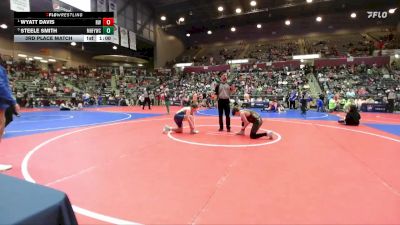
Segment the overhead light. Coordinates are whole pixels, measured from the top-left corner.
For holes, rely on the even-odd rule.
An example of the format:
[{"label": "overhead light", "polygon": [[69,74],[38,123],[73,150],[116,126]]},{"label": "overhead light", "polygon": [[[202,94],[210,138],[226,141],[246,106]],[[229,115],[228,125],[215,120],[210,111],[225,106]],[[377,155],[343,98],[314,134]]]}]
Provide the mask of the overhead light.
[{"label": "overhead light", "polygon": [[160,20],[161,19],[163,21],[167,20],[166,19],[166,16],[161,16]]},{"label": "overhead light", "polygon": [[190,33],[187,33],[186,36],[189,37],[191,36]]},{"label": "overhead light", "polygon": [[28,55],[22,54],[18,54],[19,57],[26,58],[27,56]]},{"label": "overhead light", "polygon": [[314,1],[312,0],[306,0],[307,3],[312,3]]},{"label": "overhead light", "polygon": [[391,8],[391,10],[390,8],[388,12],[391,14],[395,13],[395,12],[397,8]]},{"label": "overhead light", "polygon": [[142,64],[138,64],[139,67],[142,67],[144,65]]},{"label": "overhead light", "polygon": [[8,27],[6,24],[2,24],[1,23],[0,28],[5,29],[9,28]]},{"label": "overhead light", "polygon": [[236,8],[235,12],[238,14],[240,14],[242,11],[242,9],[240,8]]},{"label": "overhead light", "polygon": [[174,65],[176,66],[174,67],[179,67],[183,68],[186,67],[191,66],[194,64],[192,63],[179,63]]},{"label": "overhead light", "polygon": [[318,54],[310,54],[306,55],[294,55],[293,58],[295,60],[299,60],[304,59],[302,60],[307,59],[315,59],[320,58],[320,55]]},{"label": "overhead light", "polygon": [[395,58],[399,58],[399,54],[395,54]]},{"label": "overhead light", "polygon": [[288,27],[291,23],[291,21],[290,20],[286,20],[285,23]]},{"label": "overhead light", "polygon": [[263,27],[262,26],[261,24],[257,24],[257,28],[259,29]]},{"label": "overhead light", "polygon": [[185,18],[184,17],[180,17],[179,20],[179,22],[184,22],[185,20]]},{"label": "overhead light", "polygon": [[40,60],[40,62],[44,63],[48,63],[48,61],[46,60]]},{"label": "overhead light", "polygon": [[117,46],[114,45],[113,48],[115,50],[117,50]]},{"label": "overhead light", "polygon": [[37,60],[42,60],[44,58],[35,56],[33,58]]},{"label": "overhead light", "polygon": [[220,7],[219,5],[218,10],[220,12],[224,11],[224,9],[221,5]]},{"label": "overhead light", "polygon": [[208,35],[211,35],[212,33],[211,29],[210,31],[209,29],[207,32]]},{"label": "overhead light", "polygon": [[301,61],[302,64],[304,61],[304,59],[299,60]]},{"label": "overhead light", "polygon": [[56,60],[54,59],[48,59],[49,62],[56,62]]},{"label": "overhead light", "polygon": [[323,21],[322,20],[322,17],[318,16],[317,18],[316,16],[316,21],[319,22]]},{"label": "overhead light", "polygon": [[248,63],[249,61],[249,59],[237,59],[235,60],[229,60],[227,61],[229,65],[230,64],[237,64]]},{"label": "overhead light", "polygon": [[236,28],[235,27],[231,27],[231,32],[235,32],[236,30]]},{"label": "overhead light", "polygon": [[356,18],[357,16],[357,14],[353,12],[352,14],[351,12],[351,18]]},{"label": "overhead light", "polygon": [[255,1],[251,1],[250,4],[253,8],[254,7],[257,5],[257,2]]},{"label": "overhead light", "polygon": [[76,42],[71,42],[71,46],[76,46]]},{"label": "overhead light", "polygon": [[26,60],[30,61],[33,61],[33,58],[29,58]]}]

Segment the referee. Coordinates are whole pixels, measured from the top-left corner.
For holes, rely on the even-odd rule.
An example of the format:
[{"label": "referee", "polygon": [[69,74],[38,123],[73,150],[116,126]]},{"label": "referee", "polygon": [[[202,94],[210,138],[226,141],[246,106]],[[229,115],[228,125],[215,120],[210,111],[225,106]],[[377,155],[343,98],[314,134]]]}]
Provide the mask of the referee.
[{"label": "referee", "polygon": [[[1,143],[2,134],[3,136],[6,120],[5,115],[7,107],[8,108],[12,106],[17,114],[19,113],[19,106],[14,99],[11,92],[8,79],[6,70],[1,66],[0,67],[0,141]],[[3,171],[7,170],[13,168],[11,167],[13,166],[9,165],[0,164],[0,172]]]},{"label": "referee", "polygon": [[151,103],[150,99],[149,94],[146,88],[144,88],[143,97],[144,95],[144,100],[142,109],[144,110],[146,103],[148,104],[148,109],[151,110]]},{"label": "referee", "polygon": [[220,83],[216,86],[215,91],[216,94],[218,98],[218,104],[219,120],[219,124],[220,128],[219,131],[223,131],[223,115],[225,112],[226,122],[227,132],[230,132],[230,97],[231,95],[234,91],[234,87],[229,85],[227,82],[227,73],[222,73]]}]

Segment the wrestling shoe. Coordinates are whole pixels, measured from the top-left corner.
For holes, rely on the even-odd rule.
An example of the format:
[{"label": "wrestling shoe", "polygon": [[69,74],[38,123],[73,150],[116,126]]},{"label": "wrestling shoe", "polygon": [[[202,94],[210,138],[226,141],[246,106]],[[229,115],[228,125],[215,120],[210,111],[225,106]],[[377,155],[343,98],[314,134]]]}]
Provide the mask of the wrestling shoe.
[{"label": "wrestling shoe", "polygon": [[1,164],[0,165],[0,172],[6,171],[12,169],[12,166],[11,165]]},{"label": "wrestling shoe", "polygon": [[236,135],[244,135],[246,133],[242,130],[238,132],[237,131]]},{"label": "wrestling shoe", "polygon": [[268,137],[271,141],[273,138],[273,132],[272,131],[268,131],[267,134]]},{"label": "wrestling shoe", "polygon": [[197,130],[193,130],[189,133],[192,134],[198,134],[200,132]]},{"label": "wrestling shoe", "polygon": [[172,128],[167,125],[165,125],[163,129],[163,133],[165,134],[169,132],[171,129]]}]

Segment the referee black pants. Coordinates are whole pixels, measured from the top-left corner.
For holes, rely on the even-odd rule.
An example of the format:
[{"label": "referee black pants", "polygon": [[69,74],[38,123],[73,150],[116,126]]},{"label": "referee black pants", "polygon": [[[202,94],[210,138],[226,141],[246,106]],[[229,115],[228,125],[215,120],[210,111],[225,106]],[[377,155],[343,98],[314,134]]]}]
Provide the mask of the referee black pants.
[{"label": "referee black pants", "polygon": [[151,109],[151,105],[150,107],[151,103],[150,98],[149,97],[145,97],[143,104],[142,110],[143,109],[144,109],[146,104],[148,104],[148,108]]},{"label": "referee black pants", "polygon": [[391,113],[395,112],[394,111],[394,99],[388,99],[388,111]]},{"label": "referee black pants", "polygon": [[229,99],[219,99],[218,102],[219,121],[219,125],[221,130],[223,129],[223,115],[225,112],[226,122],[226,126],[229,131],[230,129],[230,103]]}]

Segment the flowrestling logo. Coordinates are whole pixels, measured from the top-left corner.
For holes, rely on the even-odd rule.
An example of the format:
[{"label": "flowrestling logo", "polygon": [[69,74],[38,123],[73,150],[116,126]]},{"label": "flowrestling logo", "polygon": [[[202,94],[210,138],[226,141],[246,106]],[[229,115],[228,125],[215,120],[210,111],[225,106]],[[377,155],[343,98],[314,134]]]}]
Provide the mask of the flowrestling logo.
[{"label": "flowrestling logo", "polygon": [[397,9],[396,7],[395,9],[391,9],[388,11],[367,11],[367,14],[369,19],[373,19],[377,18],[379,19],[383,19],[387,18],[389,14],[394,14]]}]

